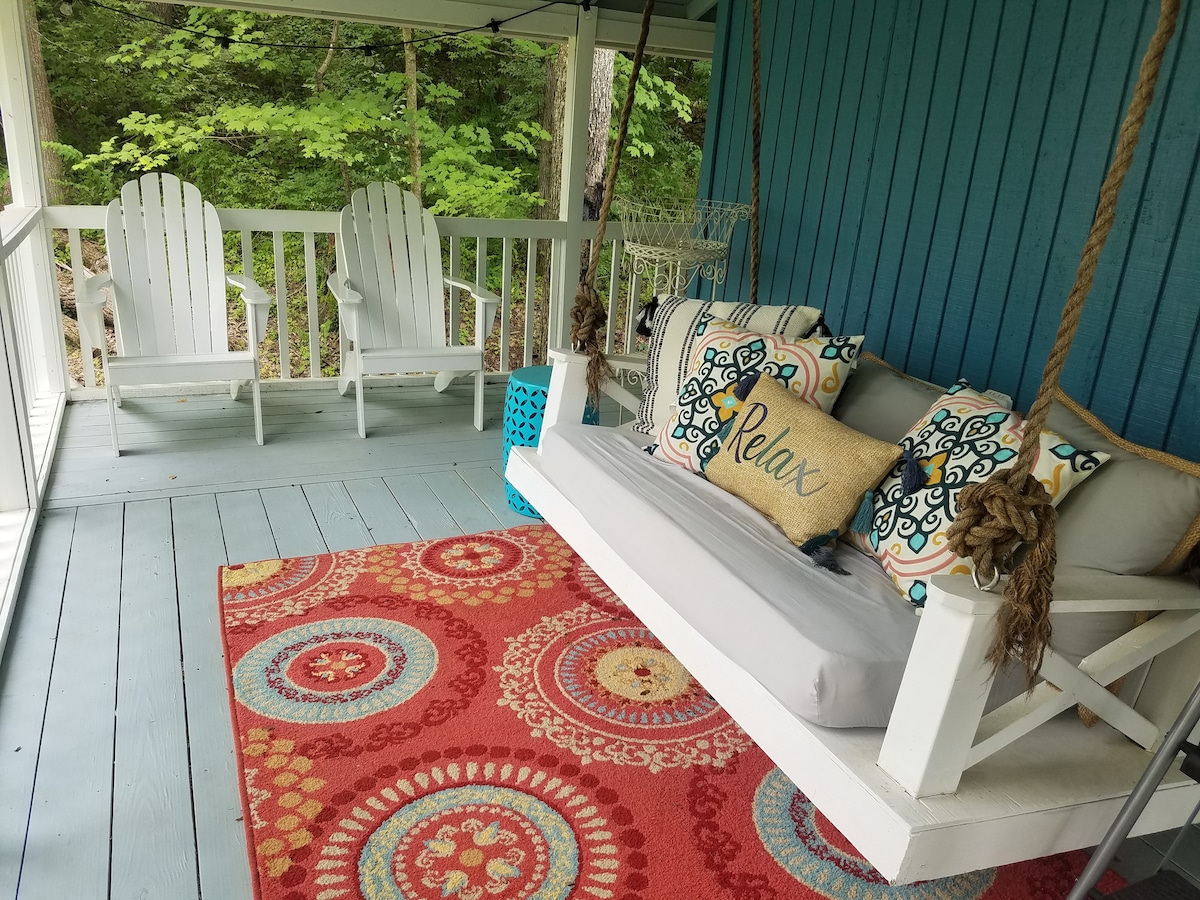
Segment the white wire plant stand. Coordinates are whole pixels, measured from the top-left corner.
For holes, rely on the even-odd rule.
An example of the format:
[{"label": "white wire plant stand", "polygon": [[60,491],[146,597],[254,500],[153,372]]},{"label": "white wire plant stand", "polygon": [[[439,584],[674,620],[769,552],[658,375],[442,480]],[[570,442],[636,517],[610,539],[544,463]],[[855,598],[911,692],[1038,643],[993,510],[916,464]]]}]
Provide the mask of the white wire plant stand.
[{"label": "white wire plant stand", "polygon": [[682,294],[696,275],[712,281],[714,285],[722,283],[726,274],[731,236],[736,222],[750,219],[750,206],[746,204],[710,200],[686,199],[644,202],[618,197],[616,201],[623,228],[623,251],[630,257],[633,274],[642,276],[652,273],[655,294]]}]

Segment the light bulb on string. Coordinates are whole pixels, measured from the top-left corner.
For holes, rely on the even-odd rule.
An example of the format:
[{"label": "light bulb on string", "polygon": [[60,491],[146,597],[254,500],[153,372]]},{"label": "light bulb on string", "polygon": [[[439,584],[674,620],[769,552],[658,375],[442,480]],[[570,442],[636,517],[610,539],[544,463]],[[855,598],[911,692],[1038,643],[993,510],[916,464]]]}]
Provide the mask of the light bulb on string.
[{"label": "light bulb on string", "polygon": [[64,17],[70,18],[73,14],[74,11],[73,6],[73,0],[62,0],[59,6],[59,12]]}]

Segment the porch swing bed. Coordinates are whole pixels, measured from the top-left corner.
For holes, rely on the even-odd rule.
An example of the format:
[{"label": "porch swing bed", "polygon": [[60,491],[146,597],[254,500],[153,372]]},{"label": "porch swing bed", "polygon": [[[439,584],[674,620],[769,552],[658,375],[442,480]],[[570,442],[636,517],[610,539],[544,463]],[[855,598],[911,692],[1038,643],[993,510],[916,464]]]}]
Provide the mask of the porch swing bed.
[{"label": "porch swing bed", "polygon": [[[646,362],[605,358],[599,340],[607,316],[594,282],[654,0],[647,0],[589,262],[571,311],[571,352],[557,350],[539,447],[512,449],[505,475],[885,879],[906,884],[1098,844],[1200,678],[1200,586],[1179,574],[1200,541],[1200,466],[1124,443],[1057,390],[1178,14],[1179,0],[1164,0],[1042,381],[1026,419],[960,383],[930,404],[932,387],[858,356],[863,336],[820,339],[820,311],[806,307],[758,307],[761,3],[753,2],[752,157],[749,303],[702,303],[673,298],[658,306]],[[1200,789],[1177,765],[1161,780],[1134,833],[1166,830],[1186,820]],[[633,429],[576,425],[602,391],[635,414]],[[916,538],[918,551],[943,545],[954,552],[914,580],[896,563]],[[920,493],[937,456],[967,472]],[[995,449],[963,461],[959,453],[992,428]],[[616,367],[645,378],[640,399],[613,378]],[[831,547],[852,520],[869,545]],[[954,524],[925,528],[936,503]],[[811,457],[824,483],[807,490],[804,478]],[[1005,581],[999,572],[1018,545],[1026,549]],[[1057,512],[1070,481],[1091,480]],[[1051,475],[1034,473],[1038,457],[1050,459]],[[891,582],[909,578],[906,604]],[[981,405],[958,408],[970,392]]]},{"label": "porch swing bed", "polygon": [[[1200,675],[1200,589],[1187,577],[1117,575],[1064,562],[1055,583],[1055,645],[1041,674],[1052,681],[1025,695],[1023,673],[994,675],[985,660],[1002,599],[977,589],[968,575],[934,576],[920,616],[904,602],[875,560],[848,547],[836,553],[848,576],[814,567],[773,523],[741,500],[696,475],[644,453],[647,437],[627,427],[578,426],[587,397],[586,356],[564,351],[557,352],[540,447],[513,449],[505,475],[858,850],[892,883],[912,883],[1098,844]],[[923,391],[876,361],[865,360],[848,380],[834,415],[885,440]],[[1174,766],[1136,826],[1139,835],[1176,827],[1200,798],[1200,788]],[[1092,495],[1083,486],[1069,514],[1095,521],[1105,491]],[[1153,462],[1128,453],[1110,466],[1136,480]],[[1079,699],[1094,707],[1106,721],[1089,729],[1073,709]],[[614,382],[608,394],[636,411],[634,397]],[[1200,478],[1174,471],[1182,485],[1195,480],[1190,503],[1200,503]],[[1134,611],[1156,613],[1149,621],[1128,632]],[[1117,698],[1102,688],[1128,672]],[[1069,414],[1058,409],[1054,427],[1070,431]],[[1136,510],[1109,509],[1108,516],[1139,516]],[[1070,546],[1072,525],[1064,513],[1064,543]]]}]

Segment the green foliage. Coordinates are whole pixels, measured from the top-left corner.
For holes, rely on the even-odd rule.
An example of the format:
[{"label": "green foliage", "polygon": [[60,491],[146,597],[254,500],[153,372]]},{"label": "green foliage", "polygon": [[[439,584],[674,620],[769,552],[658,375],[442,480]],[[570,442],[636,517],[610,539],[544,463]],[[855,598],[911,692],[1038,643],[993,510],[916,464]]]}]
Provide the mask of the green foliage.
[{"label": "green foliage", "polygon": [[[700,169],[708,85],[712,63],[664,58],[648,58],[645,63],[637,84],[622,164],[618,179],[617,194],[630,197],[695,197]],[[632,69],[632,59],[619,54],[615,59],[613,139],[616,134],[616,115],[624,102]]]},{"label": "green foliage", "polygon": [[[541,202],[536,193],[537,159],[549,137],[541,121],[545,74],[557,47],[531,41],[466,35],[447,39],[418,31],[419,111],[409,113],[400,29],[354,23],[337,25],[337,49],[329,53],[333,22],[196,7],[174,7],[174,20],[165,28],[82,3],[70,19],[57,14],[57,0],[38,0],[44,51],[59,128],[59,150],[68,164],[70,195],[76,203],[106,203],[126,180],[143,171],[168,170],[194,182],[218,206],[334,209],[346,202],[346,189],[378,179],[410,183],[408,136],[414,128],[420,137],[424,199],[436,214],[521,218],[531,215]],[[653,58],[640,78],[621,190],[660,195],[691,194],[697,179],[708,64]],[[164,5],[110,0],[118,9],[140,16],[163,15]],[[620,104],[629,75],[630,60],[618,55],[614,98]]]}]

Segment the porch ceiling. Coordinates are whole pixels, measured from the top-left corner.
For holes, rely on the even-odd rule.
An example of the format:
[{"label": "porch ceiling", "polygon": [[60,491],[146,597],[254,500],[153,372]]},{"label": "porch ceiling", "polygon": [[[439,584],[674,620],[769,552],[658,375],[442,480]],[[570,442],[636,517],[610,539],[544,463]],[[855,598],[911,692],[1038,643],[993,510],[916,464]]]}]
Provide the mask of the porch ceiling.
[{"label": "porch ceiling", "polygon": [[[529,13],[503,25],[502,35],[543,40],[562,40],[577,34],[577,2],[566,0],[547,7],[543,0],[354,0],[205,0],[204,5],[246,10],[358,21],[448,31],[481,26],[492,20],[505,20],[522,13]],[[648,52],[695,58],[712,57],[717,0],[657,0],[648,43]],[[631,51],[638,38],[643,0],[592,0],[592,11],[597,17],[596,44]]]}]

